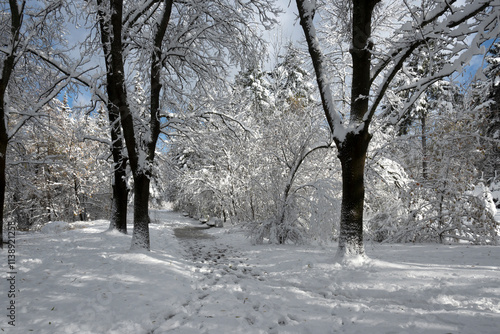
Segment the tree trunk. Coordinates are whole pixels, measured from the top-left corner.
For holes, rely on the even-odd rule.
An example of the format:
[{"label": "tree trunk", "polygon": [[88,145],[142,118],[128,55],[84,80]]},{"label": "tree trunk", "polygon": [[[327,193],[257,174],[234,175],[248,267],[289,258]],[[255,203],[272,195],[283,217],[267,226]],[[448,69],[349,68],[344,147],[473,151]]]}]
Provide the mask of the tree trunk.
[{"label": "tree trunk", "polygon": [[336,257],[340,260],[346,256],[365,255],[363,240],[364,175],[366,155],[371,136],[368,131],[370,120],[368,116],[371,82],[370,78],[371,62],[371,51],[373,46],[370,40],[372,15],[374,7],[379,0],[353,0],[352,45],[350,51],[353,63],[351,94],[350,123],[357,128],[347,133],[345,139],[341,141],[337,139],[336,142],[342,167],[342,183],[343,192],[342,196],[339,247]]},{"label": "tree trunk", "polygon": [[7,135],[7,131],[5,125],[4,115],[3,98],[0,102],[0,138],[0,249],[4,248],[3,247],[3,217],[5,197],[6,179],[6,155],[8,139]]},{"label": "tree trunk", "polygon": [[[154,36],[154,49],[151,55],[151,70],[150,131],[151,134],[146,143],[146,160],[143,165],[138,164],[137,152],[131,164],[134,180],[134,228],[131,249],[143,249],[150,250],[149,223],[150,223],[149,212],[149,194],[150,182],[152,175],[151,169],[154,161],[157,141],[160,133],[160,94],[162,89],[161,80],[161,63],[162,57],[161,48],[169,21],[173,2],[172,0],[164,0],[163,14],[160,21],[157,24]],[[123,123],[123,110],[121,110],[122,114],[122,126],[124,130],[129,156],[133,155],[130,148],[138,146],[128,144],[133,132],[131,117],[127,117],[127,123]],[[125,128],[127,125],[132,132],[131,135],[127,135]]]},{"label": "tree trunk", "polygon": [[139,249],[150,250],[149,225],[150,221],[148,209],[149,203],[149,192],[150,180],[147,174],[139,174],[134,177],[134,229],[132,239],[131,249],[134,250]]},{"label": "tree trunk", "polygon": [[[128,158],[134,179],[134,228],[131,249],[150,249],[149,230],[149,189],[151,174],[151,169],[154,159],[157,140],[160,132],[160,122],[159,118],[161,85],[160,80],[162,55],[161,47],[170,18],[173,0],[164,0],[163,17],[157,24],[154,36],[154,49],[151,56],[151,102],[150,110],[151,114],[150,123],[151,136],[141,143],[146,147],[146,157],[145,162],[139,159],[140,142],[138,143],[134,127],[134,122],[128,102],[125,77],[123,46],[122,40],[123,36],[123,0],[110,0],[110,6],[111,14],[109,20],[103,10],[99,9],[99,19],[101,31],[101,39],[104,51],[107,70],[108,105],[112,106],[111,110],[116,110],[120,117],[120,123],[128,154]],[[104,0],[98,0],[98,4],[101,8]]]},{"label": "tree trunk", "polygon": [[336,257],[341,259],[346,256],[355,255],[365,255],[363,240],[363,218],[364,196],[364,173],[367,149],[371,137],[366,130],[358,134],[349,133],[339,148],[339,158],[341,162],[342,170],[342,197],[340,227],[339,245]]},{"label": "tree trunk", "polygon": [[129,191],[126,180],[126,159],[123,155],[123,145],[121,135],[119,120],[119,112],[108,103],[108,115],[111,128],[111,137],[112,143],[111,148],[113,159],[113,170],[112,203],[111,216],[109,230],[115,229],[122,233],[127,234],[127,215],[128,193]]},{"label": "tree trunk", "polygon": [[16,46],[18,41],[22,23],[22,14],[20,11],[16,0],[9,0],[10,12],[11,12],[10,41],[10,54],[3,60],[2,69],[0,80],[0,248],[3,248],[3,215],[5,198],[6,178],[6,155],[8,142],[7,123],[5,112],[6,105],[5,96],[10,78],[14,69],[15,63],[15,54]]},{"label": "tree trunk", "polygon": [[[85,210],[80,200],[79,193],[80,187],[80,183],[75,174],[73,177],[73,187],[75,199],[75,210],[76,212],[77,210],[80,221],[84,221],[85,219]],[[73,222],[75,218],[75,216],[74,215],[73,218]]]},{"label": "tree trunk", "polygon": [[422,176],[424,180],[428,180],[428,174],[427,153],[427,145],[426,141],[427,137],[426,116],[426,114],[424,111],[421,116],[421,127],[422,135],[421,139],[422,151]]},{"label": "tree trunk", "polygon": [[109,230],[116,230],[122,233],[127,234],[127,215],[128,193],[128,188],[126,182],[120,181],[122,173],[115,171],[114,176],[114,183],[112,187],[112,203],[110,223]]},{"label": "tree trunk", "polygon": [[[112,73],[123,74],[123,68],[121,37],[121,32],[118,41],[112,37],[114,31],[112,24],[117,21],[121,26],[121,12],[119,13],[120,18],[110,22],[106,21],[106,14],[101,8],[98,12],[102,46],[105,58],[106,68],[106,86],[108,97],[107,105],[111,136],[112,143],[111,148],[113,159],[113,167],[114,177],[112,189],[113,193],[111,218],[109,230],[116,229],[123,233],[127,233],[127,213],[128,187],[126,181],[126,159],[123,155],[123,146],[122,135],[120,125],[120,108],[127,105],[127,96],[123,86],[125,84],[120,80],[120,76]],[[102,0],[98,0],[98,5],[103,7]],[[122,6],[119,2],[113,6]]]}]

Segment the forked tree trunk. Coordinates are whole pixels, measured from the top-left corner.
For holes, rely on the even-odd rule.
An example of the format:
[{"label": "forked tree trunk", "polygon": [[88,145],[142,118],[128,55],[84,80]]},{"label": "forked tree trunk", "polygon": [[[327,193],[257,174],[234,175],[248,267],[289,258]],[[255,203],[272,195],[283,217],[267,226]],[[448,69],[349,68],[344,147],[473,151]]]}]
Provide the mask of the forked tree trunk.
[{"label": "forked tree trunk", "polygon": [[340,261],[346,256],[364,255],[363,233],[364,177],[364,172],[367,148],[371,138],[368,130],[372,115],[368,114],[370,90],[372,82],[370,76],[372,43],[370,39],[373,9],[380,0],[352,0],[352,44],[349,50],[352,58],[352,71],[351,102],[349,120],[349,130],[345,129],[331,100],[331,93],[328,82],[325,58],[320,48],[314,25],[315,10],[313,1],[303,0],[296,0],[300,18],[300,23],[303,28],[316,75],[325,115],[334,137],[342,167],[342,176],[343,192],[342,196],[339,247],[336,257]]},{"label": "forked tree trunk", "polygon": [[352,44],[350,50],[353,65],[352,76],[350,116],[350,124],[355,125],[355,129],[348,132],[343,141],[336,141],[339,152],[339,157],[342,167],[342,180],[343,188],[341,210],[339,245],[336,257],[341,259],[347,256],[365,256],[363,240],[364,183],[364,175],[366,155],[371,136],[368,131],[371,120],[368,116],[371,81],[370,75],[372,42],[370,42],[372,17],[374,6],[381,0],[353,0],[352,25]]},{"label": "forked tree trunk", "polygon": [[[326,58],[321,51],[320,44],[314,25],[314,17],[318,4],[313,0],[296,0],[300,18],[300,23],[303,28],[314,68],[325,115],[337,145],[342,166],[343,192],[339,250],[337,256],[342,258],[346,255],[364,255],[363,240],[363,202],[364,192],[363,175],[367,148],[370,141],[368,130],[371,121],[388,88],[406,61],[418,47],[435,39],[452,42],[452,37],[458,30],[463,38],[474,35],[479,38],[473,44],[478,45],[497,34],[495,30],[489,28],[497,23],[499,6],[493,0],[487,0],[475,6],[460,7],[452,1],[448,2],[436,2],[436,7],[428,13],[424,19],[420,19],[416,29],[423,37],[407,38],[398,43],[386,57],[377,57],[376,66],[372,67],[372,58],[373,42],[371,38],[372,26],[372,17],[375,6],[382,0],[350,0],[351,7],[352,37],[350,51],[352,59],[352,77],[347,81],[351,83],[351,96],[349,116],[345,116],[335,109],[329,84]],[[443,67],[439,73],[420,81],[416,86],[417,90],[411,97],[410,102],[419,97],[430,84],[448,76],[457,70],[454,65],[447,68]],[[371,86],[376,80],[379,84],[375,92],[371,90]],[[465,52],[461,55],[471,57],[474,52]],[[431,27],[434,32],[429,34]],[[476,17],[478,20],[469,20]]]},{"label": "forked tree trunk", "polygon": [[[151,134],[146,143],[146,166],[141,166],[138,162],[137,152],[131,164],[134,180],[134,232],[133,232],[131,249],[143,249],[150,250],[149,223],[150,223],[149,210],[149,195],[150,181],[152,176],[151,167],[153,165],[157,141],[160,133],[160,95],[162,88],[161,82],[162,54],[162,44],[170,18],[173,2],[173,0],[163,0],[164,4],[163,13],[160,20],[156,24],[154,36],[154,49],[151,55],[151,73],[150,112],[151,114],[149,128]],[[127,122],[123,122],[123,111],[122,114],[122,126],[125,133],[125,128],[128,124],[129,130],[133,125],[130,121],[131,117],[128,117]],[[129,156],[132,155],[129,148]],[[126,139],[131,137],[126,135]]]},{"label": "forked tree trunk", "polygon": [[[123,154],[123,147],[122,134],[120,126],[120,109],[127,108],[127,97],[122,76],[123,70],[121,35],[120,33],[119,40],[113,38],[114,34],[113,24],[106,20],[106,14],[104,10],[104,5],[102,0],[98,0],[98,4],[101,8],[98,12],[98,16],[101,33],[101,40],[105,58],[106,70],[106,86],[108,98],[107,105],[111,136],[111,148],[113,159],[113,177],[114,177],[112,189],[113,193],[112,204],[112,209],[109,229],[116,229],[123,233],[127,233],[127,213],[128,189],[126,181],[126,160]],[[117,21],[121,26],[121,17],[118,22],[115,17],[115,22]]]}]

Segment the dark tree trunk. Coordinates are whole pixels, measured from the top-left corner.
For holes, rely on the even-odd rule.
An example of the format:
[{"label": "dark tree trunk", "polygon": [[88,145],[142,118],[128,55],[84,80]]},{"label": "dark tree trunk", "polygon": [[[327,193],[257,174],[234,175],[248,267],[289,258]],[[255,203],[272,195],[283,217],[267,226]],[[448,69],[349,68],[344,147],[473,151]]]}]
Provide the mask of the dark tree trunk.
[{"label": "dark tree trunk", "polygon": [[[4,248],[3,247],[3,219],[5,198],[6,180],[6,157],[8,141],[8,135],[6,126],[5,111],[5,103],[4,99],[7,86],[6,82],[4,83],[5,74],[6,73],[2,73],[2,77],[0,80],[0,249]],[[3,71],[5,72],[5,66]]]},{"label": "dark tree trunk", "polygon": [[[112,74],[123,70],[123,61],[115,61],[114,58],[122,56],[120,51],[115,48],[121,48],[121,35],[120,38],[120,43],[114,42],[112,47],[111,41],[113,40],[112,35],[113,30],[109,23],[105,19],[106,13],[102,9],[98,12],[101,34],[101,39],[106,65],[106,86],[108,97],[107,105],[111,136],[111,150],[113,158],[113,166],[112,207],[109,230],[116,229],[123,233],[127,233],[127,216],[128,190],[126,179],[126,167],[127,161],[123,154],[123,146],[122,135],[120,125],[120,106],[127,105],[126,96],[124,89],[120,84],[118,76]],[[98,5],[102,8],[103,5],[102,0],[98,0]]]},{"label": "dark tree trunk", "polygon": [[371,51],[373,46],[370,40],[373,9],[380,0],[353,0],[353,6],[352,45],[350,51],[353,63],[351,94],[350,123],[358,127],[347,134],[344,140],[336,142],[342,167],[342,181],[343,187],[341,210],[339,244],[337,258],[341,259],[347,256],[364,255],[363,230],[364,190],[364,174],[366,155],[371,136],[368,131],[370,120],[368,116],[369,108],[369,100],[371,84],[370,72],[371,68]]},{"label": "dark tree trunk", "polygon": [[[170,18],[173,0],[164,0],[164,10],[162,18],[157,24],[154,36],[154,49],[151,56],[151,114],[150,123],[151,137],[146,139],[145,145],[146,151],[146,161],[139,161],[139,148],[136,138],[133,120],[128,102],[125,84],[125,75],[122,40],[123,36],[123,0],[110,0],[111,15],[108,23],[105,13],[100,9],[99,16],[102,41],[107,69],[107,87],[109,100],[108,105],[118,112],[128,154],[128,158],[134,179],[134,228],[131,249],[150,249],[149,226],[149,189],[151,174],[150,168],[154,160],[156,144],[160,131],[159,113],[160,109],[160,93],[162,88],[160,83],[161,65],[161,47]],[[102,6],[102,0],[98,0],[98,5]]]},{"label": "dark tree trunk", "polygon": [[368,145],[371,137],[366,130],[358,134],[349,133],[341,145],[339,145],[339,158],[341,162],[342,170],[342,195],[339,246],[337,256],[342,257],[349,255],[364,255],[363,232],[364,181],[364,170]]},{"label": "dark tree trunk", "polygon": [[4,103],[3,98],[0,101],[1,105],[0,106],[0,249],[3,248],[3,217],[5,197],[6,179],[6,155],[8,139],[7,134],[7,130],[5,126],[4,113]]},{"label": "dark tree trunk", "polygon": [[119,114],[117,110],[110,105],[108,105],[108,113],[111,130],[111,136],[112,144],[111,148],[113,159],[113,169],[114,173],[113,177],[112,194],[112,207],[109,231],[115,229],[122,233],[127,234],[127,214],[128,194],[129,190],[126,180],[126,160],[123,154],[123,146],[119,120]]},{"label": "dark tree trunk", "polygon": [[124,177],[124,175],[121,171],[115,170],[114,177],[114,183],[112,187],[112,203],[110,223],[109,230],[113,230],[115,229],[122,233],[127,234],[127,217],[128,191],[127,183],[123,180],[122,173]]},{"label": "dark tree trunk", "polygon": [[15,54],[16,46],[18,41],[22,23],[21,16],[22,14],[19,10],[18,4],[16,0],[9,0],[9,3],[11,15],[11,21],[10,32],[11,36],[10,43],[11,48],[10,53],[4,60],[2,66],[2,71],[0,81],[0,248],[3,248],[3,218],[5,197],[6,179],[6,157],[8,141],[9,140],[6,125],[5,106],[5,96],[8,86],[15,64]]},{"label": "dark tree trunk", "polygon": [[144,174],[139,174],[134,177],[134,229],[132,239],[131,248],[132,250],[141,249],[150,250],[150,245],[149,226],[150,220],[148,206],[149,208],[149,192],[150,180],[148,176]]},{"label": "dark tree trunk", "polygon": [[[160,21],[157,22],[156,29],[154,36],[154,49],[151,55],[151,73],[150,82],[151,86],[150,99],[150,128],[151,136],[146,143],[146,166],[138,166],[137,161],[131,165],[134,177],[134,229],[131,249],[150,249],[149,226],[150,221],[149,214],[149,194],[150,181],[152,176],[151,167],[154,161],[157,141],[160,133],[160,96],[162,88],[161,82],[162,54],[162,44],[170,18],[173,0],[164,0],[163,14]],[[122,127],[126,126],[122,122]]]},{"label": "dark tree trunk", "polygon": [[427,137],[426,116],[426,114],[424,111],[421,116],[421,125],[422,135],[421,139],[422,151],[422,176],[424,180],[428,180],[428,173],[427,152],[427,145],[426,141]]},{"label": "dark tree trunk", "polygon": [[350,115],[349,124],[352,129],[347,134],[342,133],[344,127],[331,102],[331,93],[328,84],[325,58],[320,49],[314,26],[314,19],[315,9],[310,8],[311,2],[303,0],[296,0],[300,18],[300,23],[303,28],[316,75],[323,107],[330,128],[334,136],[342,167],[342,180],[343,184],[339,244],[337,258],[341,259],[347,255],[364,255],[363,234],[364,178],[364,172],[367,148],[371,138],[368,131],[372,115],[369,111],[369,100],[371,84],[370,72],[371,68],[371,56],[372,44],[370,40],[373,9],[380,0],[352,0],[352,45],[350,51],[353,60]]}]

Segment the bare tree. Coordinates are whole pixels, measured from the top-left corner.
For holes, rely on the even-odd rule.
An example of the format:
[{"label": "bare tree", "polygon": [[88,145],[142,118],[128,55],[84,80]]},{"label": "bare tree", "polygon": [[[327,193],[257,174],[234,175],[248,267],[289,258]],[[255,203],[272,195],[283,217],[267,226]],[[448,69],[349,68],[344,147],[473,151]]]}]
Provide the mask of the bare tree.
[{"label": "bare tree", "polygon": [[44,106],[60,93],[72,79],[71,73],[61,73],[54,64],[63,64],[68,68],[74,68],[60,47],[65,45],[61,31],[65,20],[62,14],[63,3],[59,1],[49,1],[42,3],[31,3],[27,1],[10,0],[0,5],[0,33],[3,41],[0,47],[0,67],[1,71],[0,86],[0,220],[0,236],[2,234],[6,179],[7,146],[26,122],[30,119],[37,116]]},{"label": "bare tree", "polygon": [[[259,40],[249,19],[257,15],[265,25],[273,22],[272,17],[277,11],[269,1],[256,1],[245,3],[221,0],[215,1],[194,1],[178,2],[170,0],[157,1],[151,0],[129,3],[119,0],[97,0],[97,11],[106,66],[106,87],[109,101],[108,108],[119,116],[129,162],[134,180],[134,229],[131,249],[150,249],[148,208],[150,183],[153,176],[152,167],[154,161],[157,142],[162,128],[168,124],[168,110],[170,106],[180,103],[190,91],[193,85],[202,86],[207,80],[222,79],[226,76],[227,60],[240,61]],[[130,93],[127,88],[132,85],[127,80],[127,74],[136,71],[149,95],[142,110],[132,110],[130,102]]]},{"label": "bare tree", "polygon": [[[473,55],[481,52],[480,47],[483,42],[497,36],[500,7],[496,1],[469,1],[464,5],[460,5],[455,1],[422,1],[421,7],[414,7],[404,0],[392,3],[396,5],[402,24],[392,31],[386,31],[385,38],[383,34],[373,35],[374,25],[380,23],[380,16],[395,15],[385,7],[385,2],[374,0],[332,1],[331,6],[325,5],[333,14],[332,20],[338,29],[332,34],[343,35],[339,40],[339,48],[345,47],[342,42],[349,42],[350,66],[350,78],[339,80],[350,88],[346,111],[339,109],[339,104],[334,101],[330,84],[334,81],[329,70],[329,58],[323,51],[327,43],[315,30],[315,20],[317,12],[323,8],[316,1],[304,0],[296,0],[302,26],[315,72],[325,114],[339,152],[339,156],[342,166],[343,195],[342,199],[339,244],[337,258],[342,259],[347,256],[365,256],[363,240],[364,171],[367,151],[371,137],[369,126],[394,79],[411,55],[421,46],[425,46],[432,52],[433,45],[438,45],[448,54],[448,62],[432,74],[409,82],[404,87],[396,87],[395,91],[407,91],[411,92],[407,100],[403,102],[399,112],[399,118],[408,112],[409,108],[430,85],[460,69]],[[431,43],[437,39],[441,43]]]}]

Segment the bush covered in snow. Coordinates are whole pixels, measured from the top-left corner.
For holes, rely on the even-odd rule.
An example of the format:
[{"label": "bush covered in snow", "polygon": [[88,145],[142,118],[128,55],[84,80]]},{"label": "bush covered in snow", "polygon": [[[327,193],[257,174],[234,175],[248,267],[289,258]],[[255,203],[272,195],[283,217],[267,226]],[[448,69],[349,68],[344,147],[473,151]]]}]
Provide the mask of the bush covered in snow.
[{"label": "bush covered in snow", "polygon": [[45,234],[49,234],[58,233],[72,229],[71,225],[69,223],[62,221],[51,221],[41,227],[40,231]]}]

